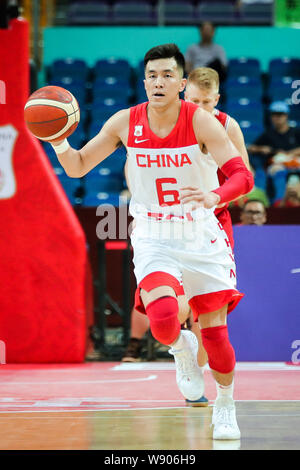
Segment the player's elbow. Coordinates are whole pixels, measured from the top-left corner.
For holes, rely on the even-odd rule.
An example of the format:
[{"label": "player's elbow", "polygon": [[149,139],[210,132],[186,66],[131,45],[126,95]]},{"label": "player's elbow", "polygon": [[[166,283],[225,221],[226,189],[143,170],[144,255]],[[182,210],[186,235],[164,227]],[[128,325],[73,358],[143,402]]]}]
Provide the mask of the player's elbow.
[{"label": "player's elbow", "polygon": [[78,172],[78,173],[71,170],[69,170],[65,169],[65,171],[68,177],[73,178],[81,178],[83,175],[82,174]]},{"label": "player's elbow", "polygon": [[84,176],[86,174],[80,170],[80,168],[69,167],[65,166],[64,169],[68,177],[69,176],[71,178],[80,178]]},{"label": "player's elbow", "polygon": [[70,178],[80,178],[84,176],[88,171],[85,169],[83,160],[81,155],[79,151],[78,150],[77,155],[72,155],[72,159],[68,163],[68,164],[63,165],[66,173]]},{"label": "player's elbow", "polygon": [[254,178],[252,172],[247,169],[246,170],[244,173],[245,177],[245,194],[249,193],[253,188],[254,186]]}]

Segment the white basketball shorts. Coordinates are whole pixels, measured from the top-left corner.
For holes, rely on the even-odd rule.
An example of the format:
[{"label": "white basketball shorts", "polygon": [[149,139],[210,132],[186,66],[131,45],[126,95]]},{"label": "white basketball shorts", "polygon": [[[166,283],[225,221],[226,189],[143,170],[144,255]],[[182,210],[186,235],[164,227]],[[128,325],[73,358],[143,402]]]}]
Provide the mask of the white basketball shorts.
[{"label": "white basketball shorts", "polygon": [[201,314],[215,311],[229,303],[228,312],[232,310],[243,296],[236,288],[236,268],[231,247],[225,231],[215,215],[211,215],[198,221],[186,221],[182,222],[135,220],[135,227],[131,235],[131,239],[134,255],[134,270],[138,287],[135,302],[135,308],[144,313],[144,309],[139,294],[141,288],[149,291],[158,286],[169,285],[178,293],[175,287],[182,283],[185,294],[193,311],[195,319]]}]

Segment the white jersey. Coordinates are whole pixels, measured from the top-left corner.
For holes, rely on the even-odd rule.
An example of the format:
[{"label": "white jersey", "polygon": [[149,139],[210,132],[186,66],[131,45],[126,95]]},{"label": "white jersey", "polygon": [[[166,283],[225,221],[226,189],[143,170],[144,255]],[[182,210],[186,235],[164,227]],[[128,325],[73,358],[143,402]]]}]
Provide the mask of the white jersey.
[{"label": "white jersey", "polygon": [[[190,212],[187,205],[179,203],[179,190],[186,186],[194,186],[206,193],[220,187],[218,167],[211,155],[201,152],[193,128],[193,115],[199,106],[181,100],[181,109],[176,125],[167,137],[161,139],[151,131],[147,116],[147,102],[131,108],[128,140],[127,144],[128,160],[128,177],[131,194],[130,211],[136,222],[131,237],[134,254],[134,270],[138,286],[135,301],[135,309],[145,312],[140,295],[140,288],[147,290],[163,285],[171,286],[178,295],[183,287],[194,312],[205,313],[217,310],[228,302],[230,311],[235,306],[242,296],[236,289],[235,263],[229,241],[222,225],[214,215],[215,208],[207,209],[202,207]],[[169,223],[169,221],[183,223]]]},{"label": "white jersey", "polygon": [[[130,212],[134,218],[143,218],[152,217],[148,214],[164,214],[160,217],[186,219],[187,210],[179,201],[179,189],[186,186],[194,186],[206,192],[219,188],[218,166],[210,154],[204,154],[200,149],[193,128],[193,116],[198,107],[194,104],[181,100],[181,107],[177,123],[169,135],[164,138],[160,138],[151,131],[147,116],[147,103],[143,103],[131,108],[128,140],[127,144],[128,160],[128,176],[131,193]],[[193,220],[211,215],[215,208],[209,209],[200,208],[189,215]]]}]

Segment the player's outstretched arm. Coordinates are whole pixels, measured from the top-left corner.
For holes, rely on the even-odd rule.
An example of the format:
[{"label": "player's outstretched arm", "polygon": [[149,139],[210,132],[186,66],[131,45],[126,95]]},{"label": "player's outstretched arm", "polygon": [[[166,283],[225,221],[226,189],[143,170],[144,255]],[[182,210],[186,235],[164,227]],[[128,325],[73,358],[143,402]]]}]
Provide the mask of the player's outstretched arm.
[{"label": "player's outstretched arm", "polygon": [[229,123],[227,131],[229,137],[232,142],[242,158],[248,170],[250,170],[250,164],[248,154],[245,143],[243,134],[241,129],[237,121],[231,117]]},{"label": "player's outstretched arm", "polygon": [[86,174],[116,150],[121,143],[126,144],[128,130],[129,114],[129,110],[125,109],[114,114],[104,125],[98,134],[79,150],[76,150],[71,147],[66,140],[52,145],[56,153],[59,161],[65,170],[68,176],[76,178],[84,176]]}]

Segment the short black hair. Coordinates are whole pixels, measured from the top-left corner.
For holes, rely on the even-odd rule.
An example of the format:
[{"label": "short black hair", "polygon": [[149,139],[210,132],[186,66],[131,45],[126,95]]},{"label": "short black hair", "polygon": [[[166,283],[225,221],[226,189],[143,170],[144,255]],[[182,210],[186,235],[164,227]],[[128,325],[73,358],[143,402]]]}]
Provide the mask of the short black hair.
[{"label": "short black hair", "polygon": [[243,206],[242,211],[244,211],[247,205],[250,203],[255,202],[253,203],[258,203],[263,204],[261,205],[265,208],[263,209],[266,210],[266,206],[264,202],[260,199],[254,199],[256,198],[251,199],[251,198],[249,199],[245,202]]},{"label": "short black hair", "polygon": [[152,48],[145,54],[144,59],[144,69],[146,69],[146,66],[149,61],[154,60],[161,59],[174,58],[177,64],[178,68],[182,69],[184,74],[185,68],[185,60],[184,56],[181,52],[176,44],[172,43],[167,44],[159,45]]},{"label": "short black hair", "polygon": [[204,26],[204,25],[209,24],[213,29],[214,30],[216,29],[215,24],[210,21],[203,21],[203,22],[199,24],[199,29],[202,30]]}]

